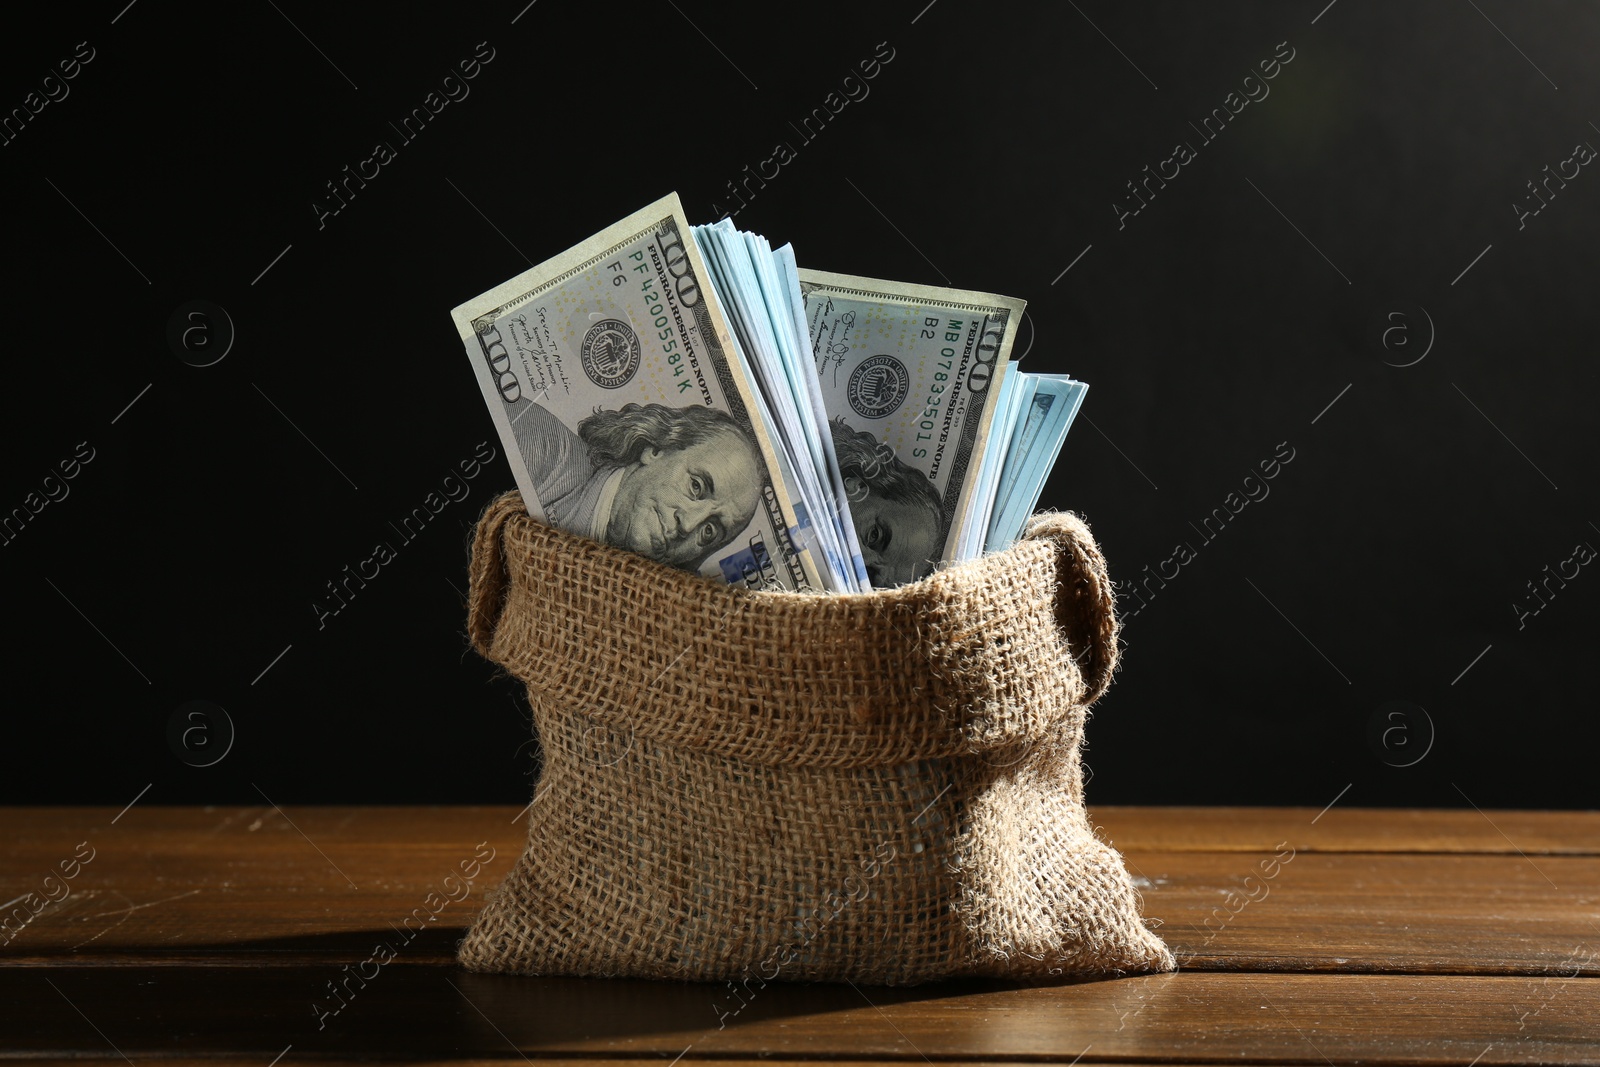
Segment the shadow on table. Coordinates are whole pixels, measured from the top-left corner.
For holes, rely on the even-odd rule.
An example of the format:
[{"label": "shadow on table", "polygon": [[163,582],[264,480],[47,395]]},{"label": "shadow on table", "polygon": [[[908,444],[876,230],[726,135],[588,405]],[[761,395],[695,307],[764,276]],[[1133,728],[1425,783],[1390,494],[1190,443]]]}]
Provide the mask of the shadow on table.
[{"label": "shadow on table", "polygon": [[93,964],[93,953],[81,952],[0,969],[0,999],[18,1008],[0,1028],[0,1040],[9,1051],[102,1054],[109,1050],[85,1020],[114,1038],[122,1052],[261,1052],[269,1060],[288,1046],[304,1054],[369,1053],[416,1060],[470,1054],[503,1058],[521,1051],[676,1055],[690,1045],[706,1050],[786,1029],[786,1019],[859,1012],[872,1028],[882,1028],[876,1008],[1019,988],[1019,983],[965,979],[910,987],[853,986],[847,983],[750,983],[737,999],[727,983],[516,976],[467,972],[454,962],[452,950],[464,927],[430,929],[382,967],[366,963],[378,941],[396,942],[394,931],[374,930],[198,946]]}]

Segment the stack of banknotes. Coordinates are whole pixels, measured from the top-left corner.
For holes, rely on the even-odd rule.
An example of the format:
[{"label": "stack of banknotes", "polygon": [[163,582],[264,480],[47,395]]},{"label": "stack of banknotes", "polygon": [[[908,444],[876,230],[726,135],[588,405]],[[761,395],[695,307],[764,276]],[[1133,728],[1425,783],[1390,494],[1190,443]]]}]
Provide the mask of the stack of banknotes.
[{"label": "stack of banknotes", "polygon": [[970,559],[1013,542],[1033,510],[1088,386],[1064,376],[1022,373],[1010,361],[1024,301],[992,294],[869,279],[798,268],[792,246],[778,248],[730,223],[690,227],[674,193],[456,309],[452,312],[530,514],[556,527],[640,553],[663,563],[751,587],[822,592],[862,592],[923,578],[942,562]]}]

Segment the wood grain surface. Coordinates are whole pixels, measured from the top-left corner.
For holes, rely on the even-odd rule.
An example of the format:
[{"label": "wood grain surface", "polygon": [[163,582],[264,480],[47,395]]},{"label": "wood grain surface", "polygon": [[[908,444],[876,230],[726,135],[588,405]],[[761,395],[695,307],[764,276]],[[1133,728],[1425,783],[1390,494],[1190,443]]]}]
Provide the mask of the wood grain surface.
[{"label": "wood grain surface", "polygon": [[[1096,809],[1098,832],[1123,850],[1150,917],[1181,960],[1180,974],[1036,987],[960,981],[906,989],[773,983],[741,998],[714,984],[477,976],[453,965],[453,945],[525,843],[520,810],[511,807],[175,808],[138,804],[124,811],[90,808],[6,809],[0,841],[0,898],[9,913],[61,891],[60,866],[82,856],[65,896],[0,936],[0,1058],[122,1060],[160,1055],[167,1062],[417,1059],[444,1062],[562,1061],[829,1061],[1271,1063],[1600,1063],[1600,815],[1589,813],[1268,809]],[[329,992],[404,922],[463,862],[492,849],[494,858],[373,978]]]}]

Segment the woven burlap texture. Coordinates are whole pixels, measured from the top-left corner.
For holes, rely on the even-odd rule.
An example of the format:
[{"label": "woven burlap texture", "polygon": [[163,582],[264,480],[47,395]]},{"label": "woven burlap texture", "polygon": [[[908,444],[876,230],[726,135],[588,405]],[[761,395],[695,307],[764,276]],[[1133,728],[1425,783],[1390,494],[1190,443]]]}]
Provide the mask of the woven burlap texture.
[{"label": "woven burlap texture", "polygon": [[1083,806],[1080,747],[1087,706],[1105,690],[1116,664],[1117,620],[1104,562],[1084,522],[1069,513],[1037,515],[1017,545],[895,589],[848,595],[753,591],[724,585],[531,520],[515,491],[492,502],[479,521],[472,550],[468,628],[476,650],[525,684],[545,762],[529,809],[526,851],[488,900],[458,949],[460,963],[474,971],[745,981],[830,980],[906,984],[953,976],[1105,975],[1175,969],[1173,955],[1140,918],[1140,901],[1118,853],[1094,835]]}]

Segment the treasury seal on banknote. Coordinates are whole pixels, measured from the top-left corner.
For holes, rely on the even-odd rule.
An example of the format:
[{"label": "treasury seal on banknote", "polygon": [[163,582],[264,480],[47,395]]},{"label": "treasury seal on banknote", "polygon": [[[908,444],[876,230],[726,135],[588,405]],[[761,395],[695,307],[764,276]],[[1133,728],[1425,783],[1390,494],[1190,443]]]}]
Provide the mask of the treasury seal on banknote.
[{"label": "treasury seal on banknote", "polygon": [[864,418],[882,418],[894,412],[904,400],[909,390],[909,375],[905,364],[893,355],[874,355],[860,363],[851,374],[847,388],[847,399],[853,410]]},{"label": "treasury seal on banknote", "polygon": [[594,384],[606,389],[616,389],[628,383],[639,369],[641,361],[641,348],[638,336],[629,323],[615,319],[605,319],[595,323],[585,334],[580,345],[581,364],[586,374]]}]

